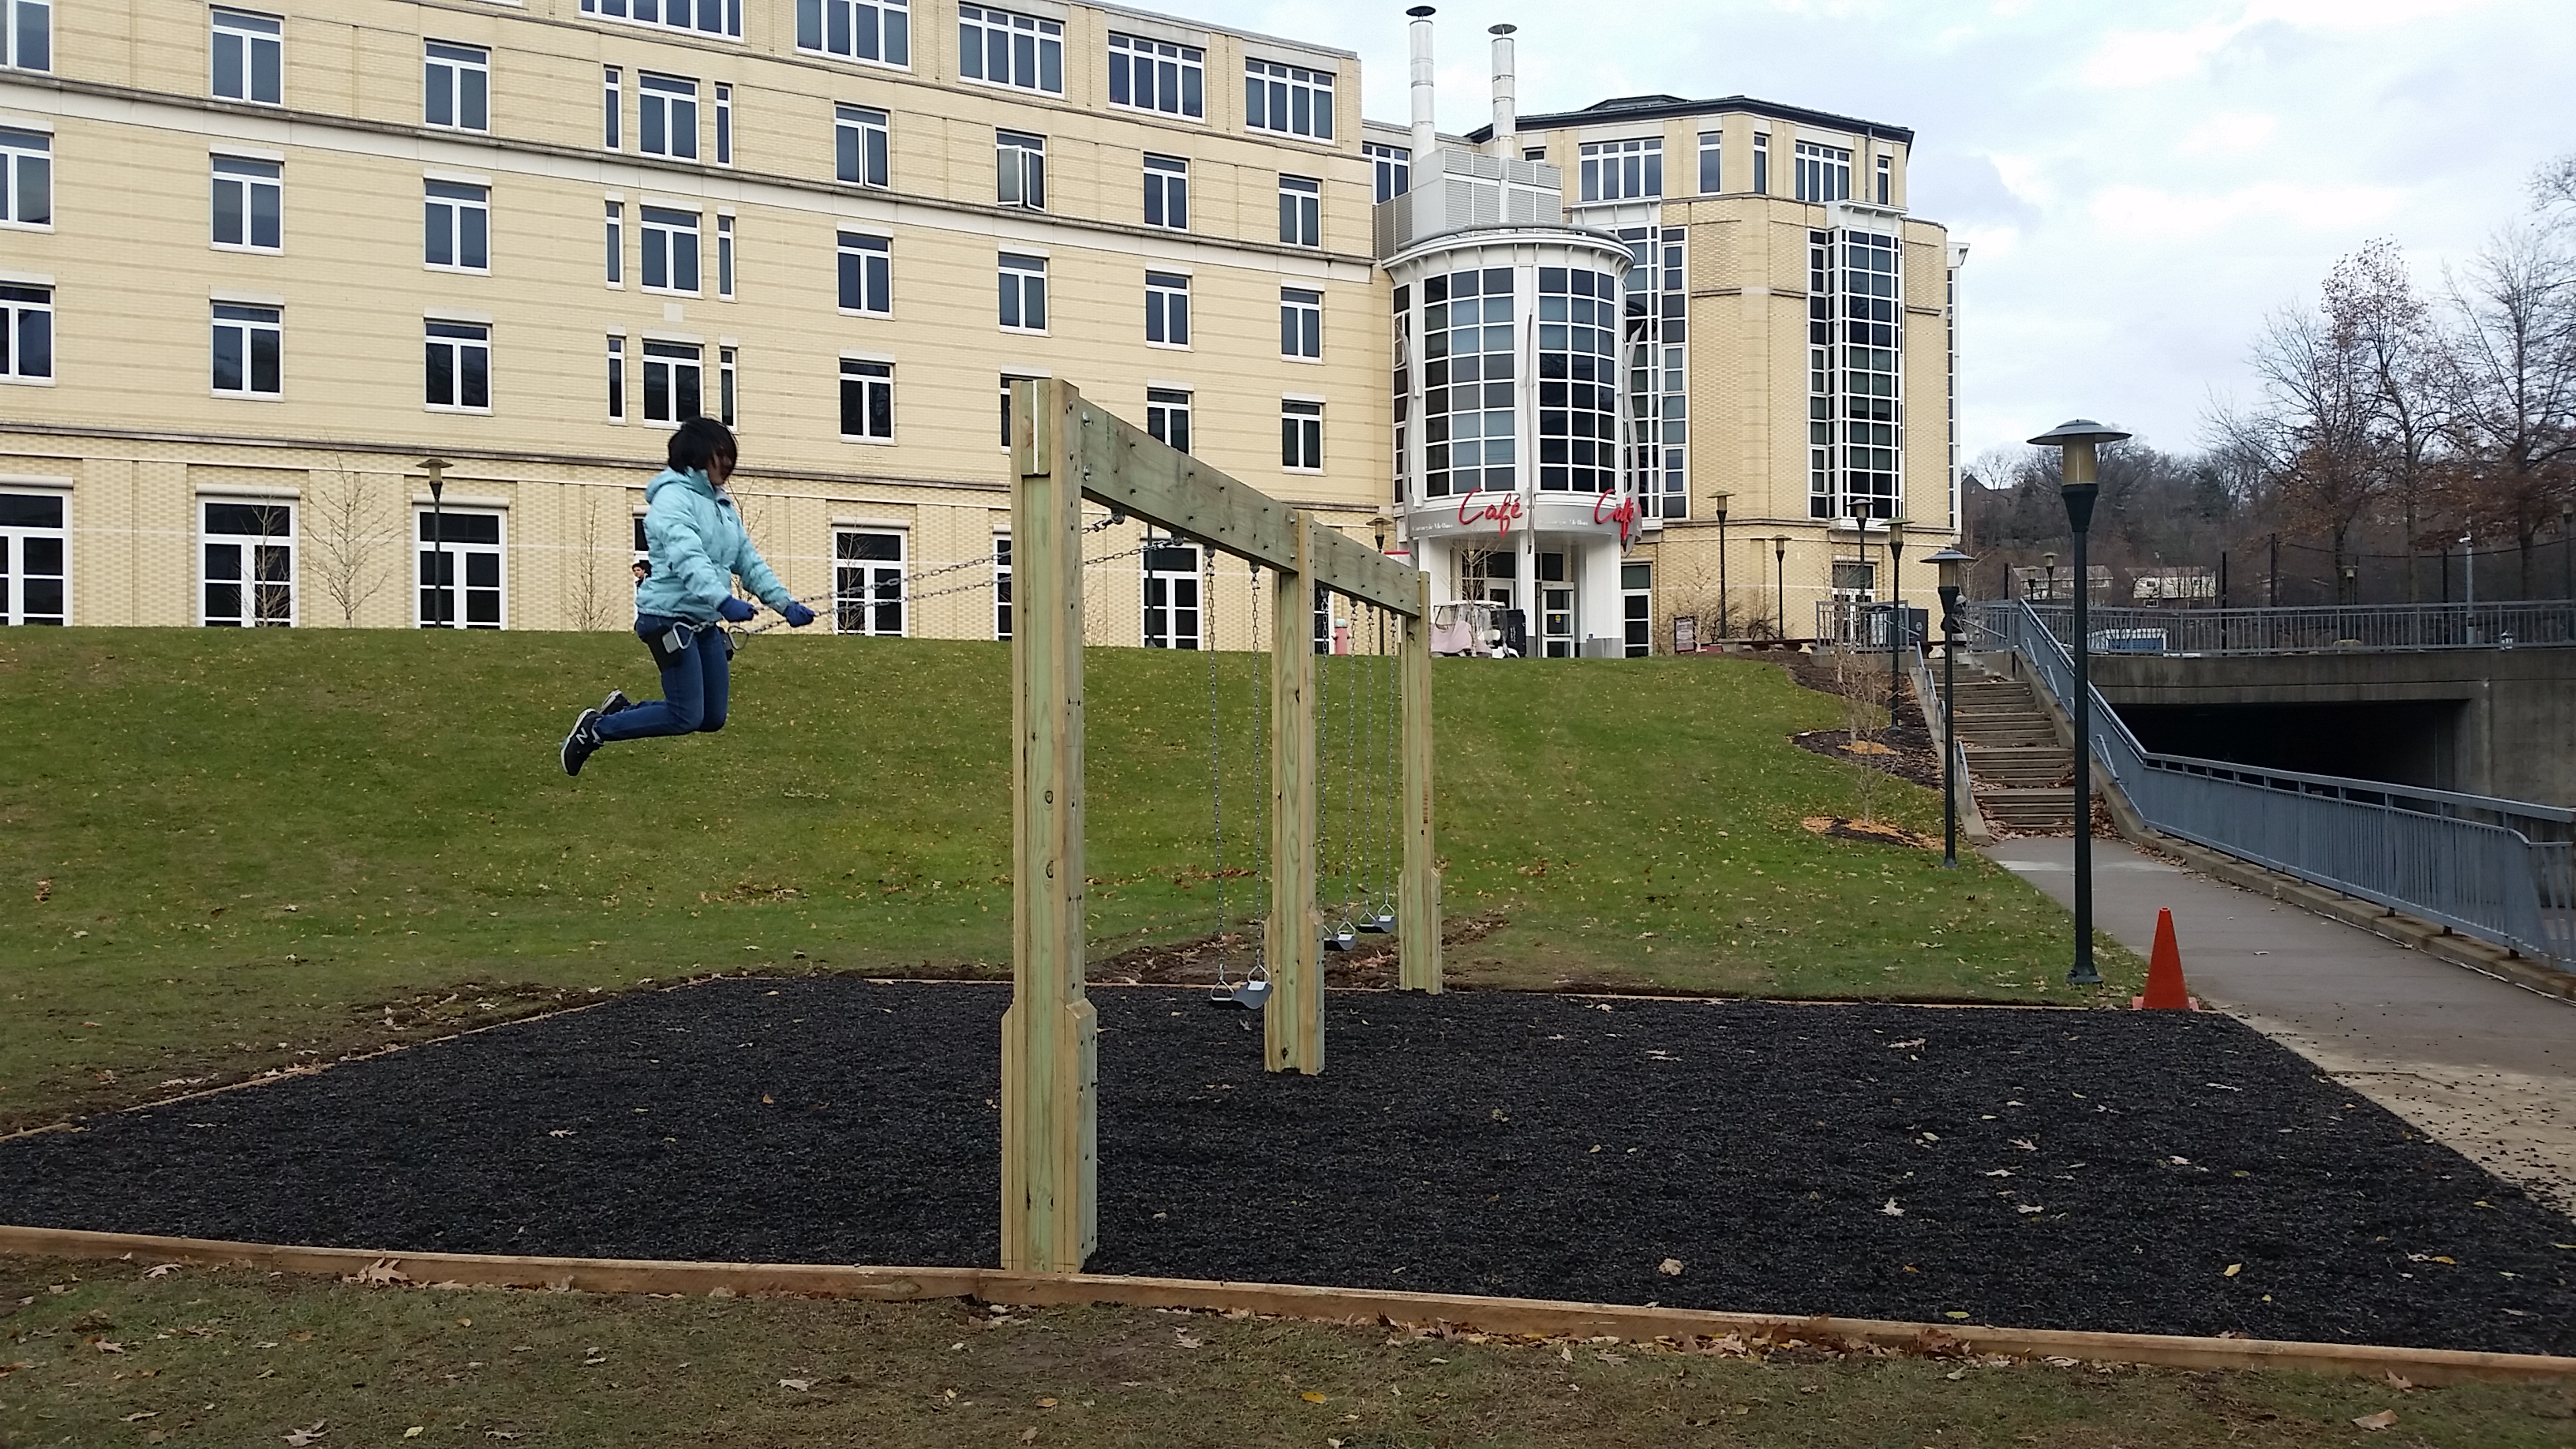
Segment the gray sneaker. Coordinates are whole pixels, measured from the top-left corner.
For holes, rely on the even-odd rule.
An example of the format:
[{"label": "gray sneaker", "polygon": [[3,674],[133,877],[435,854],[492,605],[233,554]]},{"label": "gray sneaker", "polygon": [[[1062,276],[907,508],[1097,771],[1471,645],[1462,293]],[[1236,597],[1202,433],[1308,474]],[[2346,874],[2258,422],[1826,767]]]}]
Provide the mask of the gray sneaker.
[{"label": "gray sneaker", "polygon": [[598,732],[598,723],[603,716],[600,710],[585,709],[561,744],[560,759],[566,776],[577,776],[586,761],[604,742]]}]

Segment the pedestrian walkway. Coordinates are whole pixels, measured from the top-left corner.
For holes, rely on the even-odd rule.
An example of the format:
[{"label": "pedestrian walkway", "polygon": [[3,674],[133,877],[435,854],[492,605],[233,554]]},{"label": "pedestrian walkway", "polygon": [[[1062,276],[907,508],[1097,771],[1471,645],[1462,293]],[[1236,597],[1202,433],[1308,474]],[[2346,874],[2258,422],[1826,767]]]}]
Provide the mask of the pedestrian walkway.
[{"label": "pedestrian walkway", "polygon": [[[2112,839],[2094,842],[2096,922],[2100,930],[2144,957],[2151,949],[2159,907],[2172,909],[2188,987],[2208,1007],[2223,1010],[2306,1056],[2323,1071],[2497,1174],[2576,1217],[2576,1006],[2476,973],[2336,921],[2189,871]],[[2061,903],[2073,902],[2072,838],[1999,841],[1985,853]]]}]

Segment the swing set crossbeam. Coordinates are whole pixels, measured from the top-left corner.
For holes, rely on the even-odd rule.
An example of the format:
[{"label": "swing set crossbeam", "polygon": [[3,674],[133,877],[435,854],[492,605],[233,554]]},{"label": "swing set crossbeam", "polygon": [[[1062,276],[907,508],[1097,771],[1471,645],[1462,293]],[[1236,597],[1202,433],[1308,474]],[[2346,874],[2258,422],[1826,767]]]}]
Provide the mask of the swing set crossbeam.
[{"label": "swing set crossbeam", "polygon": [[1271,1071],[1321,1072],[1323,1065],[1321,913],[1318,907],[1315,658],[1308,644],[1315,586],[1385,609],[1401,622],[1397,667],[1404,859],[1398,883],[1399,983],[1409,990],[1441,989],[1439,882],[1433,852],[1428,579],[1420,572],[1163,443],[1091,402],[1062,379],[1015,381],[1012,391],[1014,994],[1002,1028],[1002,1259],[1006,1270],[1077,1273],[1096,1245],[1096,1020],[1084,988],[1083,692],[1083,503],[1096,502],[1270,570],[1271,712],[1270,904],[1264,955],[1273,987],[1263,1007],[1265,1064]]}]

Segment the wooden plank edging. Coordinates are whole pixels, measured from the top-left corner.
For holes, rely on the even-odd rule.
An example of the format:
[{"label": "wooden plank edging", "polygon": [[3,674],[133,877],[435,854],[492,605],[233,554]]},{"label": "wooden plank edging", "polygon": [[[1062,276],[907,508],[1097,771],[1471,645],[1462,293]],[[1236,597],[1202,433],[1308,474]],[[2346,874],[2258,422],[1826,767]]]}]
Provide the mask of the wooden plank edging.
[{"label": "wooden plank edging", "polygon": [[1319,1321],[1436,1324],[1500,1334],[1657,1339],[1740,1337],[1859,1344],[1903,1352],[1938,1351],[2113,1362],[2204,1370],[2276,1369],[2367,1376],[2393,1373],[2422,1385],[2479,1380],[2576,1383],[2576,1357],[2309,1342],[2012,1328],[1289,1285],[1089,1274],[1036,1274],[987,1268],[862,1266],[532,1257],[326,1248],[0,1225],[0,1253],[75,1259],[124,1259],[347,1276],[382,1264],[413,1282],[612,1293],[777,1294],[890,1301],[960,1298],[1029,1305],[1107,1304],[1259,1313]]}]

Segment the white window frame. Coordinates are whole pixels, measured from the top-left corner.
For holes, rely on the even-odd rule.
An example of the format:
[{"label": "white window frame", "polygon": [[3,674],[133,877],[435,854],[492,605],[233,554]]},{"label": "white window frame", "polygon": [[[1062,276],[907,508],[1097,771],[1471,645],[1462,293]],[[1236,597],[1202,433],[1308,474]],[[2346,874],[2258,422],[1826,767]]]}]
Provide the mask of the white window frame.
[{"label": "white window frame", "polygon": [[1143,157],[1143,217],[1146,225],[1176,231],[1188,231],[1189,165],[1188,159],[1146,152]]},{"label": "white window frame", "polygon": [[1795,145],[1795,200],[1816,204],[1846,201],[1850,198],[1852,150],[1799,140]]},{"label": "white window frame", "polygon": [[[1648,560],[1624,560],[1619,563],[1622,610],[1623,657],[1649,657],[1653,651],[1653,563]],[[1631,581],[1640,570],[1646,582],[1643,587],[1634,586]]]},{"label": "white window frame", "polygon": [[1580,143],[1579,193],[1582,204],[1661,198],[1664,193],[1662,137],[1654,136]]},{"label": "white window frame", "polygon": [[728,427],[738,426],[736,411],[739,388],[739,348],[729,345],[723,345],[718,347],[718,404],[717,419]]},{"label": "white window frame", "polygon": [[995,134],[997,179],[996,202],[1000,205],[1038,211],[1045,211],[1045,136],[998,129]]},{"label": "white window frame", "polygon": [[52,170],[51,137],[48,133],[0,124],[0,228],[52,231]]},{"label": "white window frame", "polygon": [[909,0],[796,0],[797,50],[901,70],[909,70]]},{"label": "white window frame", "polygon": [[[743,0],[632,0],[580,0],[579,10],[582,15],[610,18],[633,24],[739,41],[743,36]],[[712,11],[718,24],[713,29],[698,22]]]},{"label": "white window frame", "polygon": [[992,572],[995,594],[995,607],[993,619],[995,640],[1006,642],[1012,638],[1015,621],[1013,610],[1014,561],[1011,548],[1011,534],[997,531],[992,539]]},{"label": "white window frame", "polygon": [[216,98],[248,104],[283,106],[283,17],[227,7],[210,7],[210,94]]},{"label": "white window frame", "polygon": [[[435,317],[425,319],[424,404],[428,411],[491,414],[491,327],[488,323],[459,321]],[[444,401],[439,395],[436,381],[441,357],[445,359],[449,386]],[[482,402],[473,402],[473,379],[480,372]]]},{"label": "white window frame", "polygon": [[1320,213],[1322,186],[1320,179],[1282,173],[1278,178],[1278,194],[1280,217],[1280,239],[1281,244],[1320,248],[1322,244]]},{"label": "white window frame", "polygon": [[627,422],[631,402],[627,336],[622,333],[609,333],[606,338],[607,382],[607,408],[608,422],[621,425]]},{"label": "white window frame", "polygon": [[[881,637],[907,637],[911,611],[906,573],[910,553],[908,531],[900,528],[834,526],[832,536],[833,595],[831,617],[833,633]],[[891,539],[895,545],[893,558],[865,557],[856,552],[862,539]],[[893,610],[892,628],[885,627],[887,609]]]},{"label": "white window frame", "polygon": [[[300,596],[298,576],[298,504],[290,499],[200,495],[196,500],[196,550],[197,598],[200,627],[295,627]],[[282,533],[216,533],[211,527],[212,509],[236,507],[281,511],[285,526]],[[228,582],[239,591],[234,612],[220,616],[212,611],[213,591],[225,582],[215,574],[215,549],[238,550],[228,562],[235,571]],[[258,581],[264,564],[282,561],[283,580]],[[277,555],[277,559],[261,558],[262,552]]]},{"label": "white window frame", "polygon": [[[0,485],[0,500],[22,499],[52,503],[56,510],[56,524],[11,523],[0,515],[0,626],[67,625],[72,622],[72,552],[70,542],[72,497],[67,489]],[[25,595],[28,582],[40,579],[59,583],[61,591],[61,610],[30,617]],[[58,572],[32,572],[27,561],[28,543],[53,544],[58,556]]]},{"label": "white window frame", "polygon": [[[55,376],[53,287],[0,281],[0,382],[24,385],[52,386]],[[41,338],[41,371],[28,369],[29,338]]]},{"label": "white window frame", "polygon": [[1321,289],[1282,287],[1281,292],[1281,357],[1293,360],[1321,362]]},{"label": "white window frame", "polygon": [[[894,442],[895,364],[876,358],[844,356],[840,360],[839,424],[841,441],[884,444]],[[849,429],[855,403],[860,430]]]},{"label": "white window frame", "polygon": [[[1062,54],[1063,25],[1060,21],[977,4],[959,5],[959,75],[964,79],[982,84],[1060,96],[1064,93]],[[1002,40],[1001,59],[1007,74],[991,76],[994,39]]]},{"label": "white window frame", "polygon": [[[1047,332],[1048,272],[1050,259],[1039,255],[1003,252],[999,254],[1000,310],[998,321],[1003,331],[1043,335]],[[1027,319],[1033,311],[1036,319],[1032,326]],[[1010,320],[1015,314],[1021,321]]]},{"label": "white window frame", "polygon": [[[424,182],[424,268],[429,270],[487,275],[491,272],[491,221],[490,186],[427,178]],[[479,265],[470,260],[478,244],[482,255]],[[436,252],[443,245],[450,260],[440,261]]]},{"label": "white window frame", "polygon": [[1324,403],[1315,400],[1290,398],[1282,400],[1281,411],[1283,452],[1282,471],[1294,473],[1320,473],[1324,472],[1323,433]]},{"label": "white window frame", "polygon": [[1185,274],[1148,271],[1145,275],[1145,337],[1149,346],[1180,350],[1190,349],[1190,277]]},{"label": "white window frame", "polygon": [[733,166],[733,87],[730,83],[718,82],[713,84],[714,162],[721,167]]},{"label": "white window frame", "polygon": [[[283,330],[282,307],[216,301],[212,304],[214,337],[210,354],[210,386],[213,396],[263,400],[282,399],[283,381]],[[225,333],[235,334],[241,351],[241,386],[229,389],[220,385],[220,376],[211,369],[221,366],[221,352]],[[266,390],[258,388],[257,338],[267,336],[276,371],[276,387]]]},{"label": "white window frame", "polygon": [[[1146,648],[1199,650],[1205,647],[1206,609],[1204,563],[1200,545],[1184,539],[1148,536],[1140,561],[1140,643]],[[1170,550],[1186,551],[1192,562],[1187,570],[1155,567],[1157,555]],[[1158,631],[1157,614],[1163,615]],[[1188,602],[1183,603],[1184,585]],[[1184,613],[1188,627],[1182,628]]]},{"label": "white window frame", "polygon": [[1109,103],[1113,108],[1198,120],[1205,120],[1205,52],[1198,47],[1113,31],[1108,37]]},{"label": "white window frame", "polygon": [[1334,73],[1255,58],[1246,58],[1246,126],[1253,130],[1328,142],[1334,137]]},{"label": "white window frame", "polygon": [[603,90],[604,150],[615,151],[622,149],[622,101],[623,87],[622,68],[607,65],[603,70]]},{"label": "white window frame", "polygon": [[695,78],[638,71],[638,153],[694,162],[699,156],[698,114],[700,84]]},{"label": "white window frame", "polygon": [[1875,157],[1874,174],[1874,197],[1877,205],[1893,206],[1892,154],[1882,152]]},{"label": "white window frame", "polygon": [[[703,344],[647,336],[644,340],[642,363],[639,376],[643,422],[675,429],[682,420],[704,414],[705,390],[705,357]],[[661,416],[655,413],[652,400],[658,375],[664,403]],[[683,411],[683,398],[689,393],[696,393],[697,407]]]},{"label": "white window frame", "polygon": [[[637,276],[641,291],[651,294],[694,297],[702,295],[704,213],[646,204],[641,207],[642,265]],[[653,282],[658,257],[663,283]],[[677,285],[683,274],[683,260],[688,286]]]},{"label": "white window frame", "polygon": [[999,375],[999,412],[1001,448],[1006,451],[1011,447],[1011,387],[1015,382],[1043,380],[1046,374],[1034,373],[1004,372]]},{"label": "white window frame", "polygon": [[[412,617],[414,628],[491,631],[508,629],[508,511],[486,508],[433,507],[414,503],[414,525],[410,532]],[[452,536],[453,520],[492,520],[493,542],[459,540]],[[491,607],[489,622],[475,622],[478,595],[488,595]],[[475,582],[478,561],[489,561],[492,582],[486,585]],[[432,517],[439,519],[438,532],[451,535],[440,541],[430,538]],[[444,607],[433,613],[433,603]]]},{"label": "white window frame", "polygon": [[1752,190],[1754,194],[1769,194],[1769,186],[1770,134],[1766,131],[1756,131],[1753,137],[1753,181]]},{"label": "white window frame", "polygon": [[1183,389],[1148,386],[1146,397],[1146,428],[1149,436],[1183,453],[1192,452],[1194,392]]},{"label": "white window frame", "polygon": [[1703,195],[1721,194],[1723,187],[1722,164],[1722,132],[1703,132],[1698,135],[1697,149],[1699,193]]},{"label": "white window frame", "polygon": [[837,103],[835,117],[835,178],[842,183],[882,189],[890,185],[890,115],[882,109]]},{"label": "white window frame", "polygon": [[716,296],[721,300],[733,300],[736,292],[735,264],[736,260],[735,238],[736,216],[726,213],[719,213],[716,218]]},{"label": "white window frame", "polygon": [[[424,41],[424,126],[475,133],[490,132],[491,65],[488,48],[429,39]],[[442,101],[449,119],[439,119]]]},{"label": "white window frame", "polygon": [[605,286],[621,290],[625,288],[624,246],[625,228],[625,208],[622,199],[607,199],[605,203],[605,241],[604,256],[606,272]]},{"label": "white window frame", "polygon": [[1373,174],[1373,196],[1375,201],[1384,202],[1409,191],[1411,160],[1411,148],[1376,142],[1362,142],[1362,155],[1371,162]]},{"label": "white window frame", "polygon": [[[210,187],[210,246],[219,250],[276,254],[283,250],[283,200],[282,163],[272,160],[215,153],[209,157]],[[269,193],[278,236],[274,243],[262,244],[257,241],[257,202],[262,191]],[[238,192],[238,213],[242,229],[238,240],[224,239],[221,203],[227,190]]]},{"label": "white window frame", "polygon": [[[891,317],[891,238],[842,230],[837,235],[836,303],[844,316]],[[851,305],[854,283],[858,305]]]},{"label": "white window frame", "polygon": [[0,0],[0,67],[46,73],[51,70],[51,0]]}]

